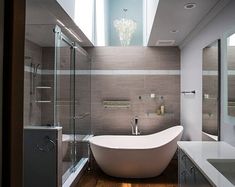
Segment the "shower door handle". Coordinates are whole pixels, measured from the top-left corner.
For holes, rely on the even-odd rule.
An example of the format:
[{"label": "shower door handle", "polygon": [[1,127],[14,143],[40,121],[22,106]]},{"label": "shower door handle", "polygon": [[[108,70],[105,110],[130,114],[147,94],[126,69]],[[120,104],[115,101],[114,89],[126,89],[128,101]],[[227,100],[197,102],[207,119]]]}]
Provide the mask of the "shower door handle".
[{"label": "shower door handle", "polygon": [[91,114],[89,113],[84,113],[84,114],[76,116],[73,117],[74,120],[79,119],[77,120],[85,118],[87,116]]}]

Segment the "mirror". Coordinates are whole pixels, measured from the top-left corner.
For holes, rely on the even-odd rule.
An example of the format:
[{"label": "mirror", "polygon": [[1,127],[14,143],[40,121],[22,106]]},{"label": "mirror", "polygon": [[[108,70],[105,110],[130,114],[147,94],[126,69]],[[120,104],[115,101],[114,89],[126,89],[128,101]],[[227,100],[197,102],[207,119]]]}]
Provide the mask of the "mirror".
[{"label": "mirror", "polygon": [[205,141],[215,141],[219,140],[220,114],[220,40],[217,40],[204,48],[203,51],[203,67],[202,90],[203,88],[202,97],[203,101],[202,102],[202,112],[203,110],[202,119],[202,140]]},{"label": "mirror", "polygon": [[228,115],[231,116],[235,116],[235,34],[231,34],[227,39],[227,77],[227,85],[228,91],[227,89],[228,94],[227,101],[228,111]]}]

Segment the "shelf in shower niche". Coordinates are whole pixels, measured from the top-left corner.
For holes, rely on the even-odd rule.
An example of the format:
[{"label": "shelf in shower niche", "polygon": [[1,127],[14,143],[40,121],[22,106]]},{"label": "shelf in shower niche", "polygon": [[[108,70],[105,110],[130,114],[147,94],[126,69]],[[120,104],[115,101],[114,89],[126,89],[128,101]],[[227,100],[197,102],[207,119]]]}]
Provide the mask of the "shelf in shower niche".
[{"label": "shelf in shower niche", "polygon": [[149,118],[154,117],[152,118],[157,117],[173,117],[174,115],[174,113],[167,113],[159,115],[156,113],[146,113],[146,117],[151,117]]},{"label": "shelf in shower niche", "polygon": [[213,115],[215,114],[210,113],[203,113],[203,119],[209,119],[215,116]]},{"label": "shelf in shower niche", "polygon": [[130,101],[120,101],[122,100],[118,101],[116,101],[112,100],[114,101],[103,101],[103,104],[104,108],[130,108]]},{"label": "shelf in shower niche", "polygon": [[45,86],[38,86],[35,88],[40,89],[51,89],[53,87]]},{"label": "shelf in shower niche", "polygon": [[73,101],[65,100],[59,100],[55,102],[60,103],[78,103],[78,101],[77,100]]},{"label": "shelf in shower niche", "polygon": [[79,104],[77,100],[73,101],[68,101],[64,100],[62,101],[61,99],[60,101],[56,101],[56,106],[70,106],[72,104]]},{"label": "shelf in shower niche", "polygon": [[217,100],[217,98],[204,98],[204,100]]},{"label": "shelf in shower niche", "polygon": [[53,101],[51,101],[47,100],[49,101],[43,100],[39,101],[41,100],[35,101],[37,103],[51,103]]},{"label": "shelf in shower niche", "polygon": [[235,107],[235,101],[231,100],[229,100],[228,103],[228,107]]}]

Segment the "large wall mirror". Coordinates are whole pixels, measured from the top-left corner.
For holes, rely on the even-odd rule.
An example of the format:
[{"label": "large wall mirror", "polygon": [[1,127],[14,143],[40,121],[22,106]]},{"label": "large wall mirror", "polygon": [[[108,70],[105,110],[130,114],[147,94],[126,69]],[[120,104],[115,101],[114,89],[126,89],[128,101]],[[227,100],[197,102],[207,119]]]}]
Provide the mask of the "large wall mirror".
[{"label": "large wall mirror", "polygon": [[202,105],[203,116],[202,123],[202,140],[205,141],[217,141],[219,140],[220,118],[220,40],[217,40],[204,48],[203,51],[203,89],[202,96],[203,100]]},{"label": "large wall mirror", "polygon": [[235,118],[235,33],[227,37],[227,81],[227,86],[228,90],[227,91],[228,95],[227,100],[227,107],[228,115],[230,116],[234,116]]}]

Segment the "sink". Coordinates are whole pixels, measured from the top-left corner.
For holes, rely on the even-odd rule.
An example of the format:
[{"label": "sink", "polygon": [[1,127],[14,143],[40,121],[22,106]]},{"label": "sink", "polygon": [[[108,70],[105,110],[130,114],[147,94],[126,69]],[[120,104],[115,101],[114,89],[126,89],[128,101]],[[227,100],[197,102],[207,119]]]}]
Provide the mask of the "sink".
[{"label": "sink", "polygon": [[234,185],[235,185],[235,159],[207,159],[208,162],[213,166],[226,178]]}]

